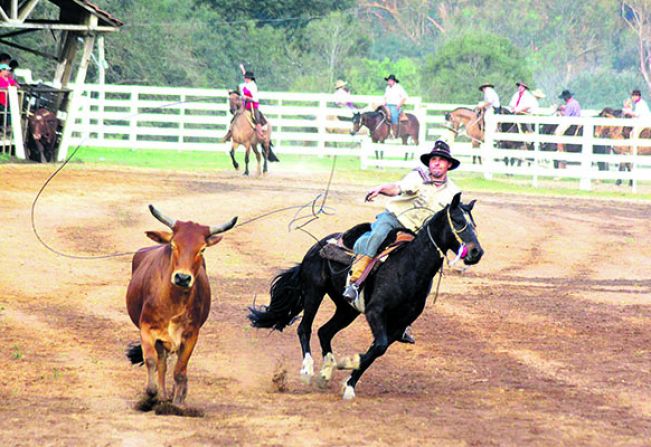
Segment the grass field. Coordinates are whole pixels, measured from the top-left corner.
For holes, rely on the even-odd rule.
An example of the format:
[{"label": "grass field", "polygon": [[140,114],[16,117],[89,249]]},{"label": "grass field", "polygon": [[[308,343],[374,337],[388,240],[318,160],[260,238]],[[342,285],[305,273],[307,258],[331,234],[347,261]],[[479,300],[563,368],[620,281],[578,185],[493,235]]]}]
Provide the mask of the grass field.
[{"label": "grass field", "polygon": [[[74,168],[84,164],[107,166],[123,166],[182,171],[198,171],[229,170],[233,169],[229,156],[220,152],[116,149],[89,147],[81,147],[72,159],[69,168]],[[638,194],[633,194],[628,186],[615,186],[613,181],[598,183],[593,185],[593,191],[579,191],[577,180],[564,180],[554,181],[550,178],[539,178],[540,188],[532,188],[530,177],[518,176],[495,176],[493,180],[487,180],[479,173],[454,172],[451,176],[461,189],[501,193],[520,193],[547,196],[558,196],[651,200],[651,182],[638,185]],[[358,157],[338,156],[335,163],[335,177],[337,181],[352,181],[372,184],[393,181],[405,173],[405,169],[360,170]],[[296,155],[280,154],[281,163],[269,165],[271,172],[279,170],[285,172],[296,170],[318,173],[328,173],[333,167],[333,157],[311,157]],[[4,153],[0,158],[0,164],[12,161]],[[243,162],[243,151],[236,154],[239,163]],[[255,170],[255,160],[251,164]]]}]

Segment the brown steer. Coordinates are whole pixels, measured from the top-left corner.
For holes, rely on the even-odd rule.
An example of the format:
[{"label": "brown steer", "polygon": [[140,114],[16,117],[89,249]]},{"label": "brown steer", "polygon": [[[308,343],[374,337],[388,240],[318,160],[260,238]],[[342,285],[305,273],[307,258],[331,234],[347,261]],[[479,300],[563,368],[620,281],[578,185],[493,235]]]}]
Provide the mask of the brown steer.
[{"label": "brown steer", "polygon": [[131,321],[140,329],[141,343],[130,347],[126,353],[132,363],[146,363],[148,375],[146,394],[153,401],[163,401],[167,399],[165,380],[168,353],[177,353],[177,361],[174,370],[174,386],[172,394],[172,403],[177,405],[183,403],[187,393],[187,365],[198,338],[199,330],[206,320],[210,311],[211,293],[203,256],[204,249],[217,243],[223,238],[217,234],[231,229],[237,221],[237,217],[220,226],[204,226],[190,221],[184,222],[171,219],[161,214],[153,205],[148,205],[152,214],[173,231],[146,231],[147,237],[163,245],[139,249],[132,259],[132,278],[127,289],[126,302]]}]

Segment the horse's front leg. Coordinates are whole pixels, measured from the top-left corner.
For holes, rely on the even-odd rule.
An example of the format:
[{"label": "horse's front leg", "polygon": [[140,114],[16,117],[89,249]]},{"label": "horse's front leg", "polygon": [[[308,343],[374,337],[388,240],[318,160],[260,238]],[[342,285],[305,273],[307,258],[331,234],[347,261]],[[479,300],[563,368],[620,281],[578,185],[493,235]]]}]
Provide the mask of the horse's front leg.
[{"label": "horse's front leg", "polygon": [[236,170],[239,170],[239,165],[236,160],[235,157],[235,155],[236,143],[232,143],[231,149],[230,151],[230,155],[233,165]]},{"label": "horse's front leg", "polygon": [[302,350],[303,358],[300,374],[301,379],[304,383],[309,384],[314,374],[314,362],[311,353],[311,349],[310,342],[313,322],[324,295],[316,289],[304,290],[304,300],[305,304],[302,318],[297,330],[298,335]]},{"label": "horse's front leg", "polygon": [[386,321],[386,317],[378,311],[366,313],[366,315],[374,337],[373,341],[366,353],[360,355],[359,367],[352,372],[351,375],[345,383],[342,399],[349,400],[355,398],[355,387],[362,375],[374,361],[385,353],[388,347],[394,340],[390,340],[387,333]]},{"label": "horse's front leg", "polygon": [[257,175],[259,178],[262,174],[262,172],[261,155],[257,144],[253,144],[252,148],[256,158],[257,164]]},{"label": "horse's front leg", "polygon": [[249,174],[249,164],[250,158],[251,144],[247,144],[249,145],[246,145],[245,158],[245,170],[243,174],[244,176],[248,176]]}]

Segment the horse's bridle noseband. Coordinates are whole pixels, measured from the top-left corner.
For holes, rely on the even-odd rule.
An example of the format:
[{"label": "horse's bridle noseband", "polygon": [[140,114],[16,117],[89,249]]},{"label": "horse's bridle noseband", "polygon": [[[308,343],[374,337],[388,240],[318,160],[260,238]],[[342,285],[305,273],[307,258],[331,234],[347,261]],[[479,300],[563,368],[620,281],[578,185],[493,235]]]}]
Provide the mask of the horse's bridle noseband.
[{"label": "horse's bridle noseband", "polygon": [[[455,238],[459,244],[459,249],[456,258],[452,261],[448,260],[448,264],[452,265],[456,262],[461,258],[462,254],[465,244],[460,235],[461,234],[468,229],[469,223],[470,223],[467,218],[464,226],[460,229],[455,228],[454,224],[451,217],[450,207],[448,205],[446,212],[447,220],[450,228]],[[434,240],[429,228],[429,225],[427,225],[426,230],[429,238],[441,257],[447,259],[446,255]],[[471,226],[474,228],[474,225]]]}]

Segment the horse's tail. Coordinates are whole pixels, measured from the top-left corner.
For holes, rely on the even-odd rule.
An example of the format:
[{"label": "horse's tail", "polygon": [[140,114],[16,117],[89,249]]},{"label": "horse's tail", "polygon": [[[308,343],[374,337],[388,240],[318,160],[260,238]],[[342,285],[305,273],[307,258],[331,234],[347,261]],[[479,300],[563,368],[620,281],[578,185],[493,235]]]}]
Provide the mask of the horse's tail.
[{"label": "horse's tail", "polygon": [[269,162],[278,162],[280,161],[272,150],[273,144],[270,140],[269,145],[269,151],[268,156],[267,158]]},{"label": "horse's tail", "polygon": [[144,358],[141,344],[135,342],[129,344],[125,352],[125,354],[129,360],[133,364],[139,364],[141,367],[144,363]]},{"label": "horse's tail", "polygon": [[248,317],[254,327],[259,328],[271,328],[281,331],[296,320],[298,315],[304,309],[304,302],[300,275],[301,271],[301,265],[299,264],[275,277],[270,288],[271,301],[268,306],[250,306]]}]

